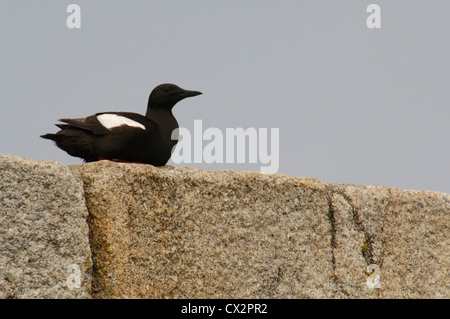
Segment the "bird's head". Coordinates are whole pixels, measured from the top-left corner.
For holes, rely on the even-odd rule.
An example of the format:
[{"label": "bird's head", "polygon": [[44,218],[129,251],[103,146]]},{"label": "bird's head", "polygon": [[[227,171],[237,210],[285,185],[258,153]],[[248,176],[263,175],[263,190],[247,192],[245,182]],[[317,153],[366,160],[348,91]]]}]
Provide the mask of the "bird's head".
[{"label": "bird's head", "polygon": [[175,104],[185,98],[190,97],[197,96],[203,93],[196,91],[191,91],[183,89],[176,85],[167,83],[165,84],[161,84],[154,88],[150,95],[148,103],[148,108],[155,109],[164,109],[171,110]]}]

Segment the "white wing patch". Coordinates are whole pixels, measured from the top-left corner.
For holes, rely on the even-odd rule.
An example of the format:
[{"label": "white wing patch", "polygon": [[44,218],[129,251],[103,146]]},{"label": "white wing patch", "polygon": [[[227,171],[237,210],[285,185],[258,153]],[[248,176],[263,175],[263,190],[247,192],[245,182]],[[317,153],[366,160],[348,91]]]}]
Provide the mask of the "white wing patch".
[{"label": "white wing patch", "polygon": [[138,122],[132,120],[126,117],[114,114],[102,114],[97,116],[98,121],[105,127],[108,129],[110,129],[124,125],[125,125],[138,128],[145,130],[145,126],[142,124]]}]

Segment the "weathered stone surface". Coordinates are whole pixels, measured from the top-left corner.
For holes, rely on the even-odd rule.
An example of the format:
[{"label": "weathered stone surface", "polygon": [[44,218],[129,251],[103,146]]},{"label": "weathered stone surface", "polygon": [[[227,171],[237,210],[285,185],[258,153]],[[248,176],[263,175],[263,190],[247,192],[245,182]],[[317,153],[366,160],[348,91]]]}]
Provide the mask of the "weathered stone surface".
[{"label": "weathered stone surface", "polygon": [[450,298],[449,274],[450,258],[449,228],[450,224],[450,195],[434,192],[422,192],[375,186],[347,185],[333,185],[332,190],[331,210],[333,215],[335,272],[337,281],[342,288],[343,296],[354,297],[369,297],[367,288],[358,282],[358,275],[367,278],[360,270],[371,264],[377,264],[380,269],[380,289],[375,289],[377,298]]},{"label": "weathered stone surface", "polygon": [[[35,298],[336,298],[449,298],[450,240],[450,195],[436,192],[415,191],[375,186],[332,184],[313,179],[238,171],[210,171],[170,166],[158,168],[148,165],[116,163],[105,161],[74,166],[51,162],[29,160],[8,156],[0,156],[0,297]],[[79,264],[82,274],[81,289],[67,289],[67,267],[71,264]],[[367,284],[378,273],[381,279],[379,289]],[[380,270],[372,274],[369,266]]]},{"label": "weathered stone surface", "polygon": [[[450,196],[442,193],[410,191],[392,188],[354,185],[339,185],[322,182],[311,178],[300,178],[281,175],[262,175],[255,172],[221,171],[216,172],[169,166],[158,168],[146,165],[114,163],[104,161],[73,167],[84,181],[88,208],[90,212],[91,242],[94,262],[93,293],[95,297],[194,298],[449,298],[449,234]],[[380,288],[369,288],[367,283],[370,273],[366,269],[370,264],[379,265]]]},{"label": "weathered stone surface", "polygon": [[97,297],[201,298],[239,298],[306,297],[310,296],[329,297],[335,295],[331,260],[330,229],[327,213],[326,184],[312,179],[293,179],[286,176],[271,176],[248,172],[223,171],[215,172],[187,168],[171,167],[156,168],[142,165],[124,165],[106,162],[74,167],[80,172],[85,184],[88,208],[90,212],[91,242],[95,264],[93,288]]},{"label": "weathered stone surface", "polygon": [[[86,219],[88,214],[85,204],[81,179],[76,178],[68,166],[57,162],[36,161],[0,154],[0,298],[90,298],[91,268],[91,259]],[[71,264],[79,265],[81,272],[81,288],[68,289],[67,280],[73,279],[67,269]]]}]

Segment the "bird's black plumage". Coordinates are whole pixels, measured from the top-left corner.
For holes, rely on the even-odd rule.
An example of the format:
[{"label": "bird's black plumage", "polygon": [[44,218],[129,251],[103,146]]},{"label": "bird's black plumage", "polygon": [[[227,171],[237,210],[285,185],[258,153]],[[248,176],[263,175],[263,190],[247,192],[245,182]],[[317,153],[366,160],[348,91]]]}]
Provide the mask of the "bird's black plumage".
[{"label": "bird's black plumage", "polygon": [[57,146],[71,155],[82,158],[87,162],[96,161],[100,159],[105,159],[152,164],[156,166],[164,166],[171,156],[171,152],[178,140],[172,140],[172,132],[178,128],[178,123],[172,113],[172,109],[176,103],[185,98],[202,94],[201,92],[185,90],[173,84],[161,84],[152,91],[149,97],[147,111],[145,116],[136,113],[126,112],[109,112],[97,113],[86,118],[70,119],[59,119],[66,124],[55,124],[61,129],[55,134],[49,134],[41,135],[42,138],[53,140]]}]

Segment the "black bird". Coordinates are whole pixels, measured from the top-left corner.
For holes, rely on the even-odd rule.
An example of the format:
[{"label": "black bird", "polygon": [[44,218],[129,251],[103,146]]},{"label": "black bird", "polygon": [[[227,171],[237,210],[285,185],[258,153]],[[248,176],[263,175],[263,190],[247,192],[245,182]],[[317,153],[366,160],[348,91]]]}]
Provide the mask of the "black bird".
[{"label": "black bird", "polygon": [[161,84],[152,91],[149,97],[147,110],[145,116],[136,113],[126,112],[109,112],[97,113],[86,118],[72,119],[60,119],[64,124],[56,124],[61,130],[54,134],[45,134],[40,137],[55,141],[57,146],[72,156],[79,157],[89,162],[105,159],[126,162],[146,163],[156,166],[164,166],[170,158],[173,147],[177,144],[178,140],[172,140],[172,132],[179,127],[177,122],[172,113],[172,109],[176,103],[185,98],[200,95],[202,92],[185,90],[174,84]]}]

